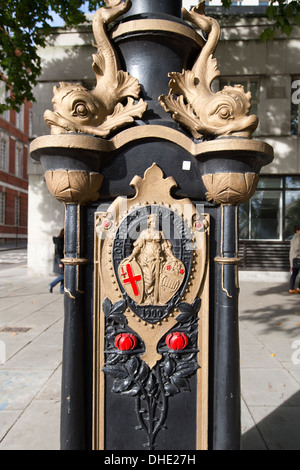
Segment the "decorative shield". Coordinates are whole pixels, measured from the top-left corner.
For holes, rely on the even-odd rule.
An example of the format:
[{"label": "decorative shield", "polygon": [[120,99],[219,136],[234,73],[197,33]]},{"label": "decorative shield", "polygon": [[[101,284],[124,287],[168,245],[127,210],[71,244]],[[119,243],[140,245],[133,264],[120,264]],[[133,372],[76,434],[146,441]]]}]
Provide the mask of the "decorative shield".
[{"label": "decorative shield", "polygon": [[159,297],[161,302],[165,304],[174,296],[179,289],[183,282],[185,277],[185,268],[183,263],[179,260],[174,257],[174,259],[170,259],[165,262],[162,267],[160,275],[160,283],[159,290],[160,294]]},{"label": "decorative shield", "polygon": [[120,282],[123,287],[125,291],[136,303],[140,304],[142,301],[144,293],[144,285],[142,271],[140,266],[135,259],[125,258],[120,264],[118,270],[118,275]]}]

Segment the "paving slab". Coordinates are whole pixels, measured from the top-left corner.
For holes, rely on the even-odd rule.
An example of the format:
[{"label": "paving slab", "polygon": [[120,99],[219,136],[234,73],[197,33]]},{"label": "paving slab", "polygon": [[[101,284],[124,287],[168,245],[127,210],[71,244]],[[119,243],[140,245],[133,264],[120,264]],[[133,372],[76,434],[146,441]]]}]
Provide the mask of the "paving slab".
[{"label": "paving slab", "polygon": [[240,334],[241,370],[242,414],[242,448],[246,450],[300,450],[300,423],[299,419],[300,403],[300,296],[288,294],[288,282],[275,283],[252,281],[250,282],[241,282],[240,289],[239,314]]}]

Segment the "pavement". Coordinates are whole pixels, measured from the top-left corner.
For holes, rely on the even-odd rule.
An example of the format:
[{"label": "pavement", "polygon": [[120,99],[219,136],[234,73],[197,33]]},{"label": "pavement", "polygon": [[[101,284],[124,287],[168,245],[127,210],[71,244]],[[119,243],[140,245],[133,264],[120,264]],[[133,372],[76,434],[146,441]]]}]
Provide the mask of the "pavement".
[{"label": "pavement", "polygon": [[[63,323],[63,298],[57,286],[51,295],[46,288],[51,278],[31,277],[27,275],[26,260],[26,250],[20,249],[9,256],[7,251],[0,254],[0,450],[59,450],[61,364]],[[239,311],[240,325],[242,428],[242,450],[300,450],[300,296],[288,294],[288,282],[263,282],[258,279],[240,282],[240,292]]]}]

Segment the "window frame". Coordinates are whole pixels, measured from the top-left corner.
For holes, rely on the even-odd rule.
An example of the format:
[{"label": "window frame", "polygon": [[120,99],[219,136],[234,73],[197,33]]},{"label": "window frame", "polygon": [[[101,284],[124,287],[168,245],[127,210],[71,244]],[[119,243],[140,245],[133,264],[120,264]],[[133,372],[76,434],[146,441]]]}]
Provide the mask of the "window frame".
[{"label": "window frame", "polygon": [[15,176],[17,176],[19,178],[23,178],[23,165],[24,151],[24,147],[22,142],[18,141],[16,141],[15,150]]},{"label": "window frame", "polygon": [[24,102],[20,107],[19,111],[17,112],[16,113],[16,128],[20,130],[22,132],[24,132],[24,113],[25,109]]},{"label": "window frame", "polygon": [[[300,174],[286,175],[274,175],[260,174],[260,180],[267,178],[271,180],[281,178],[281,183],[279,187],[274,185],[266,188],[261,188],[257,187],[255,194],[260,191],[274,192],[275,191],[281,192],[280,203],[280,219],[278,229],[279,227],[279,238],[273,239],[251,238],[251,226],[252,222],[251,199],[242,205],[248,204],[248,238],[239,238],[241,242],[251,241],[255,242],[262,241],[270,241],[285,242],[289,239],[286,234],[286,215],[287,211],[286,204],[286,193],[296,191],[300,192],[300,187],[288,187],[287,182],[287,178],[294,177],[298,177],[300,181]],[[299,216],[299,220],[300,222],[300,214]],[[296,223],[299,221],[294,221]]]},{"label": "window frame", "polygon": [[[8,172],[9,166],[9,136],[4,132],[0,132],[0,171]],[[3,143],[5,146],[4,153],[4,157],[2,154],[2,147]]]}]

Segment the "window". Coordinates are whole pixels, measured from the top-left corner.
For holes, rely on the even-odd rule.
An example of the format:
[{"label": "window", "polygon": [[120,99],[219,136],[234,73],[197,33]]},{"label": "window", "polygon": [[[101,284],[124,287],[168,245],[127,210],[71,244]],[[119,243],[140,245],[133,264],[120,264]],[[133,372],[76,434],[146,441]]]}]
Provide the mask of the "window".
[{"label": "window", "polygon": [[22,143],[18,142],[16,144],[15,163],[15,175],[21,178],[23,177],[23,147]]},{"label": "window", "polygon": [[17,196],[15,198],[15,225],[18,226],[19,226],[20,218],[20,198],[21,197]]},{"label": "window", "polygon": [[261,176],[255,193],[251,200],[241,205],[239,212],[239,227],[241,240],[289,240],[294,232],[294,225],[300,224],[300,176]]},{"label": "window", "polygon": [[5,194],[4,192],[0,192],[0,224],[4,225],[5,223]]},{"label": "window", "polygon": [[256,78],[244,77],[230,78],[220,77],[220,91],[226,86],[230,86],[241,85],[244,87],[245,92],[250,91],[252,96],[251,105],[251,109],[250,113],[256,115],[258,114],[259,92],[259,80]]},{"label": "window", "polygon": [[20,108],[19,112],[16,113],[16,127],[23,132],[24,130],[24,104],[22,104]]},{"label": "window", "polygon": [[32,109],[29,109],[29,123],[28,134],[30,138],[32,136],[33,128],[33,113]]},{"label": "window", "polygon": [[[5,103],[5,99],[8,94],[5,83],[4,82],[0,80],[0,103],[3,104]],[[11,111],[7,110],[0,114],[1,117],[7,121],[9,121],[10,117],[10,112]]]},{"label": "window", "polygon": [[8,136],[4,133],[0,133],[0,170],[4,171],[8,171],[8,166],[9,148],[9,140]]}]

